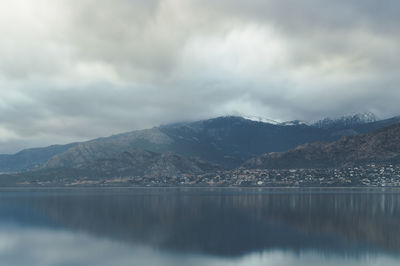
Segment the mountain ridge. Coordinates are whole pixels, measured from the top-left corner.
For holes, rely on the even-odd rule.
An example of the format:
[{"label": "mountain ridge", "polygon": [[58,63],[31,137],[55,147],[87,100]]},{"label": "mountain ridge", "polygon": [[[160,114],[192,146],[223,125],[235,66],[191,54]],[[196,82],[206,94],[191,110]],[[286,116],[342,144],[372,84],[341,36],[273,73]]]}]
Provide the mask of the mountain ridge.
[{"label": "mountain ridge", "polygon": [[[97,138],[89,141],[24,150],[14,155],[0,155],[0,172],[18,172],[41,168],[79,167],[90,161],[103,158],[109,158],[117,154],[130,149],[143,149],[158,153],[174,152],[183,156],[196,157],[219,164],[229,169],[237,167],[251,158],[270,152],[280,152],[289,150],[303,144],[317,141],[330,142],[340,139],[342,136],[355,135],[362,133],[368,133],[388,125],[400,122],[400,117],[395,117],[388,119],[371,122],[356,119],[357,123],[344,123],[340,126],[330,127],[319,127],[315,125],[310,125],[297,120],[281,123],[268,123],[250,120],[239,116],[225,116],[204,120],[163,125],[148,129],[132,131],[106,137]],[[25,159],[21,159],[21,154],[25,155]]]},{"label": "mountain ridge", "polygon": [[[300,144],[321,138],[325,140],[333,138],[323,129],[319,129],[303,125],[293,126],[285,126],[253,121],[239,117],[227,116],[207,120],[156,127],[147,131],[147,134],[122,134],[78,144],[67,151],[51,158],[43,167],[47,168],[77,166],[93,159],[111,156],[125,149],[134,148],[140,148],[155,152],[162,152],[172,151],[182,155],[199,157],[232,168],[237,166],[247,159],[261,154],[266,150],[285,150]],[[157,135],[157,138],[147,138],[149,134]],[[154,139],[164,140],[156,143]]]},{"label": "mountain ridge", "polygon": [[158,178],[165,180],[186,175],[196,175],[219,171],[221,166],[193,157],[187,157],[171,152],[162,153],[162,154],[139,149],[131,149],[131,150],[120,153],[108,158],[96,159],[77,167],[43,168],[16,174],[2,175],[0,179],[0,184],[4,186],[14,186],[20,184],[57,184],[62,186],[76,182],[84,182],[87,180],[100,180],[120,178],[135,180],[146,177],[151,179]]},{"label": "mountain ridge", "polygon": [[274,153],[270,153],[251,159],[242,165],[243,168],[277,169],[288,168],[323,168],[344,167],[370,163],[396,163],[400,162],[400,123],[379,129],[369,134],[364,134],[353,136],[346,136],[335,142],[329,143],[316,142],[299,146],[286,152]]},{"label": "mountain ridge", "polygon": [[312,125],[321,128],[341,128],[354,126],[359,125],[376,122],[379,121],[375,115],[373,113],[369,112],[364,112],[366,113],[359,113],[343,115],[343,116],[337,118],[333,118],[333,119],[329,117],[319,120],[316,122],[312,123]]}]

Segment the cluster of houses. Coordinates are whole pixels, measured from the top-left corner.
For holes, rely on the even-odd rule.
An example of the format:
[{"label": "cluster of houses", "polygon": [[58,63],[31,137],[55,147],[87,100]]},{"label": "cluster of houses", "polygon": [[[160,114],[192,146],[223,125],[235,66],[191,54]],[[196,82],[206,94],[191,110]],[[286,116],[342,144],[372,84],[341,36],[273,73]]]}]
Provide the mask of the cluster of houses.
[{"label": "cluster of houses", "polygon": [[185,174],[173,176],[165,176],[159,175],[135,177],[120,177],[107,179],[89,180],[78,180],[65,185],[78,186],[85,185],[120,186],[244,186],[263,187],[286,186],[363,186],[386,187],[400,187],[400,165],[386,165],[368,164],[363,166],[329,169],[237,169],[204,174]]},{"label": "cluster of houses", "polygon": [[372,187],[400,187],[400,165],[383,164],[367,164],[362,166],[341,168],[307,169],[238,169],[199,174],[184,174],[171,176],[159,175],[100,178],[61,179],[44,181],[34,180],[26,181],[17,185],[30,186],[136,186],[205,186],[246,187],[283,187],[288,186],[295,187],[320,186],[318,187],[338,186],[342,187],[346,186],[353,187],[365,186]]}]

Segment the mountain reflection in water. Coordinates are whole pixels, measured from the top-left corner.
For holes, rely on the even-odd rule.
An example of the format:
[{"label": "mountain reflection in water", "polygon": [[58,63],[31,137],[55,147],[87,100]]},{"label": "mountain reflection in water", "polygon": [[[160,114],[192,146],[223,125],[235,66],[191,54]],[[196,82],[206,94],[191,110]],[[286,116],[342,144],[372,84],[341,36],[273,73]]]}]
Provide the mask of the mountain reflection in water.
[{"label": "mountain reflection in water", "polygon": [[0,195],[0,261],[6,265],[24,265],[35,260],[38,265],[168,265],[272,265],[277,262],[281,265],[319,265],[323,263],[330,265],[399,265],[400,258],[400,190],[334,189],[169,189],[109,189],[1,190]]}]

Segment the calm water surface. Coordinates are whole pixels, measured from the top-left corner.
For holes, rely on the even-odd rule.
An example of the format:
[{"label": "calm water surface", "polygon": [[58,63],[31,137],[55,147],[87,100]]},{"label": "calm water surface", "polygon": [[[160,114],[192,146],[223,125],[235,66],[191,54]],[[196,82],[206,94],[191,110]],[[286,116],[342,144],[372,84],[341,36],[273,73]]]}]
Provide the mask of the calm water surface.
[{"label": "calm water surface", "polygon": [[0,265],[97,265],[141,265],[146,266],[159,265],[184,266],[199,265],[271,265],[276,266],[301,265],[367,265],[400,265],[400,190],[390,189],[207,189],[125,189],[4,189],[0,190]]}]

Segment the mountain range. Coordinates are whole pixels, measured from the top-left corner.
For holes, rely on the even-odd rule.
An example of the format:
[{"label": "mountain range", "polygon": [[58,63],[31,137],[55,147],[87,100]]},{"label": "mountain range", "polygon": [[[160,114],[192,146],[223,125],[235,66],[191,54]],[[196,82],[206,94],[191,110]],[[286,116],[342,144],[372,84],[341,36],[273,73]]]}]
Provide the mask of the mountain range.
[{"label": "mountain range", "polygon": [[242,165],[243,168],[271,169],[290,168],[331,168],[347,167],[371,163],[391,163],[395,164],[400,162],[400,124],[395,124],[375,131],[371,133],[352,136],[346,136],[335,142],[331,143],[324,143],[318,142],[302,145],[294,149],[284,152],[280,152],[270,153],[257,157],[251,159]]},{"label": "mountain range", "polygon": [[399,148],[398,143],[400,132],[400,116],[378,121],[372,114],[358,114],[335,119],[326,119],[309,124],[297,120],[281,123],[265,120],[232,116],[228,116],[193,122],[164,125],[148,129],[129,132],[84,142],[50,146],[43,148],[27,149],[13,155],[0,155],[0,173],[18,173],[21,178],[25,176],[38,177],[42,180],[76,178],[135,176],[171,176],[185,174],[198,174],[239,168],[291,168],[336,167],[368,162],[397,161]]},{"label": "mountain range", "polygon": [[8,185],[13,182],[21,183],[30,180],[36,180],[42,182],[50,182],[60,184],[74,180],[84,180],[88,179],[93,180],[105,179],[109,178],[150,176],[163,178],[186,174],[201,174],[213,172],[221,169],[220,166],[197,158],[182,156],[172,152],[168,152],[161,154],[139,149],[133,149],[115,155],[109,158],[96,159],[85,164],[75,167],[42,168],[16,174],[3,175],[4,178],[0,179],[0,185]]}]

